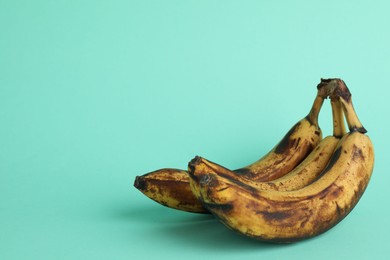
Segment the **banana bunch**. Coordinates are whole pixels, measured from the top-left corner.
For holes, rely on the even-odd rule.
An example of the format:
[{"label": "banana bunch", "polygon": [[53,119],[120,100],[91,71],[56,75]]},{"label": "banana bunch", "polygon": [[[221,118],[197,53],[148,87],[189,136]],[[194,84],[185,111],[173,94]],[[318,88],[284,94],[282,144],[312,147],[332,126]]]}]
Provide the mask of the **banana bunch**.
[{"label": "banana bunch", "polygon": [[[206,159],[197,156],[188,163],[188,171],[165,168],[135,178],[134,186],[151,199],[167,207],[190,212],[211,213],[228,228],[255,239],[273,242],[293,242],[318,235],[330,229],[344,218],[358,202],[368,184],[373,170],[374,160],[374,151],[373,146],[354,110],[350,91],[341,79],[322,79],[317,88],[317,93],[309,114],[292,127],[274,148],[257,161],[245,167],[233,171]],[[331,102],[333,122],[333,134],[322,139],[322,133],[318,123],[318,116],[324,101],[328,96]],[[347,121],[349,132],[347,133],[344,123],[344,117]]]}]

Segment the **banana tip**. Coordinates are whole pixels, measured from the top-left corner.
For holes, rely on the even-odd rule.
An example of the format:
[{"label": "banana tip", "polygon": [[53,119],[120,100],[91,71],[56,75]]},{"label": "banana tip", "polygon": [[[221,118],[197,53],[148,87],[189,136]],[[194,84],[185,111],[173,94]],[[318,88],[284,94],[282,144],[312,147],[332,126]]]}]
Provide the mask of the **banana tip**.
[{"label": "banana tip", "polygon": [[367,133],[367,130],[362,126],[360,127],[353,127],[349,130],[352,132],[356,131],[361,133],[363,134]]},{"label": "banana tip", "polygon": [[202,159],[200,156],[195,156],[188,164],[188,171],[190,174],[191,175],[193,174],[197,165],[199,165]]},{"label": "banana tip", "polygon": [[146,186],[146,183],[143,177],[141,176],[136,176],[134,183],[134,187],[137,188],[137,189],[143,191],[141,190],[145,190]]}]

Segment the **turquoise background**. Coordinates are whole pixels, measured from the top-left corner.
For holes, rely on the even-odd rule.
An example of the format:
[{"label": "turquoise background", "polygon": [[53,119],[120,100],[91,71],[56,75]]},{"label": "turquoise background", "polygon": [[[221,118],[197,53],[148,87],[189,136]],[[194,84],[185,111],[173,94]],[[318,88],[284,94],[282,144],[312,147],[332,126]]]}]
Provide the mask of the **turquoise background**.
[{"label": "turquoise background", "polygon": [[[390,81],[390,3],[386,1],[122,1],[39,1],[1,0],[0,5],[0,259],[194,259],[374,259],[389,259],[389,167],[388,113],[390,106],[388,100]],[[347,218],[330,231],[316,238],[289,245],[264,244],[233,233],[209,216],[180,212],[163,207],[147,198],[132,186],[135,176],[164,167],[186,168],[187,162],[198,154],[232,169],[251,163],[272,148],[292,125],[308,113],[321,77],[339,77],[345,80],[352,93],[356,110],[375,146],[376,156],[375,170],[369,186],[359,204]],[[332,134],[330,106],[328,100],[319,116],[324,135]]]}]

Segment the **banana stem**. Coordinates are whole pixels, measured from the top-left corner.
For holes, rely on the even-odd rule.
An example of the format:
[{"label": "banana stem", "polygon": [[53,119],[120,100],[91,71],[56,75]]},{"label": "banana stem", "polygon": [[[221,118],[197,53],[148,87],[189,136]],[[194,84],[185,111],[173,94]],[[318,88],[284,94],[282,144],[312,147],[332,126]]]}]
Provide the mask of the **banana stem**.
[{"label": "banana stem", "polygon": [[344,81],[340,79],[337,79],[337,87],[333,93],[331,97],[332,99],[336,97],[340,102],[344,111],[347,122],[350,132],[357,131],[361,133],[366,133],[367,131],[363,126],[358,118],[358,117],[353,106],[352,101],[351,94]]},{"label": "banana stem", "polygon": [[331,103],[333,120],[333,136],[340,138],[346,134],[346,129],[344,121],[344,117],[341,103],[340,102],[338,99],[331,99]]},{"label": "banana stem", "polygon": [[[344,81],[338,78],[331,78],[329,79],[321,79],[321,82],[317,85],[318,93],[324,98],[328,97],[334,102],[338,101],[341,105],[347,121],[348,127],[350,132],[357,131],[362,133],[366,133],[367,131],[363,126],[358,118],[353,106],[350,92]],[[340,131],[337,128],[336,131]],[[341,120],[338,121],[341,122]]]},{"label": "banana stem", "polygon": [[311,109],[307,117],[306,118],[314,125],[318,126],[318,119],[319,113],[323,104],[324,100],[324,98],[319,94],[318,93],[315,99]]}]

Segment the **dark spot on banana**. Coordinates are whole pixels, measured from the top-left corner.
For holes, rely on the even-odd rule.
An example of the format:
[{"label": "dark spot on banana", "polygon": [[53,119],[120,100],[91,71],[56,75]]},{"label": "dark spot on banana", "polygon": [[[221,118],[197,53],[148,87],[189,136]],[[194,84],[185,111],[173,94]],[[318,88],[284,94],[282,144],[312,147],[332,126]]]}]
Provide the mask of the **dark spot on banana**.
[{"label": "dark spot on banana", "polygon": [[308,217],[304,217],[304,218],[301,223],[300,226],[301,228],[305,228],[304,227],[306,224],[306,222],[307,224],[310,218]]},{"label": "dark spot on banana", "polygon": [[259,207],[259,203],[255,201],[250,201],[244,206],[248,209],[255,209]]},{"label": "dark spot on banana", "polygon": [[323,171],[320,176],[321,176],[330,170],[338,160],[341,154],[342,147],[341,146],[337,148],[332,155],[330,159],[328,164]]},{"label": "dark spot on banana", "polygon": [[248,175],[250,172],[250,170],[246,168],[239,168],[241,169],[237,169],[233,171],[240,175]]},{"label": "dark spot on banana", "polygon": [[[267,184],[275,189],[276,187],[277,189],[277,185],[276,184],[271,182],[267,182]],[[282,182],[281,185],[283,185]]]},{"label": "dark spot on banana", "polygon": [[332,186],[329,186],[329,187],[316,194],[316,195],[309,196],[305,199],[311,200],[309,199],[313,199],[313,197],[317,197],[321,200],[325,198],[328,194],[329,192],[329,188]]},{"label": "dark spot on banana", "polygon": [[204,202],[203,204],[206,208],[206,209],[210,210],[214,210],[223,212],[227,212],[233,209],[233,205],[228,203],[224,204],[217,204]]},{"label": "dark spot on banana", "polygon": [[134,183],[134,187],[141,191],[145,190],[147,185],[147,184],[145,180],[142,176],[136,176]]},{"label": "dark spot on banana", "polygon": [[334,189],[333,191],[328,194],[330,195],[328,195],[330,200],[337,199],[343,191],[343,188],[341,187],[335,187],[337,188],[332,188]]},{"label": "dark spot on banana", "polygon": [[339,216],[341,216],[343,211],[342,209],[336,201],[336,211]]},{"label": "dark spot on banana", "polygon": [[363,153],[361,149],[355,145],[353,146],[352,159],[354,161],[356,161],[360,159],[364,160],[365,159]]},{"label": "dark spot on banana", "polygon": [[237,185],[249,191],[254,194],[257,194],[257,189],[242,182],[238,179],[235,178],[231,176],[220,172],[221,173],[218,173],[219,176],[224,178],[228,180],[228,181]]},{"label": "dark spot on banana", "polygon": [[298,122],[291,128],[279,143],[275,148],[275,153],[279,154],[283,154],[289,150],[290,148],[294,146],[295,139],[291,140],[291,136],[299,127],[301,123],[299,122]]},{"label": "dark spot on banana", "polygon": [[286,211],[279,211],[275,212],[261,211],[256,211],[256,214],[261,214],[266,221],[269,222],[276,221],[274,220],[279,221],[289,218],[294,215],[294,212],[290,210]]},{"label": "dark spot on banana", "polygon": [[332,185],[314,195],[310,196],[307,197],[308,200],[315,198],[313,197],[317,197],[321,200],[323,200],[325,198],[331,200],[337,198],[343,191],[343,187],[339,187],[334,185]]},{"label": "dark spot on banana", "polygon": [[225,190],[231,188],[230,186],[226,186],[226,187],[218,189],[217,192],[220,192]]},{"label": "dark spot on banana", "polygon": [[212,181],[212,177],[211,179],[210,175],[203,175],[200,179],[199,184],[202,185],[206,185],[213,186]]},{"label": "dark spot on banana", "polygon": [[301,137],[300,137],[295,141],[295,145],[294,148],[296,149],[298,146],[301,140]]},{"label": "dark spot on banana", "polygon": [[310,115],[308,115],[304,118],[311,124],[309,125],[314,125],[314,124],[310,118]]}]

